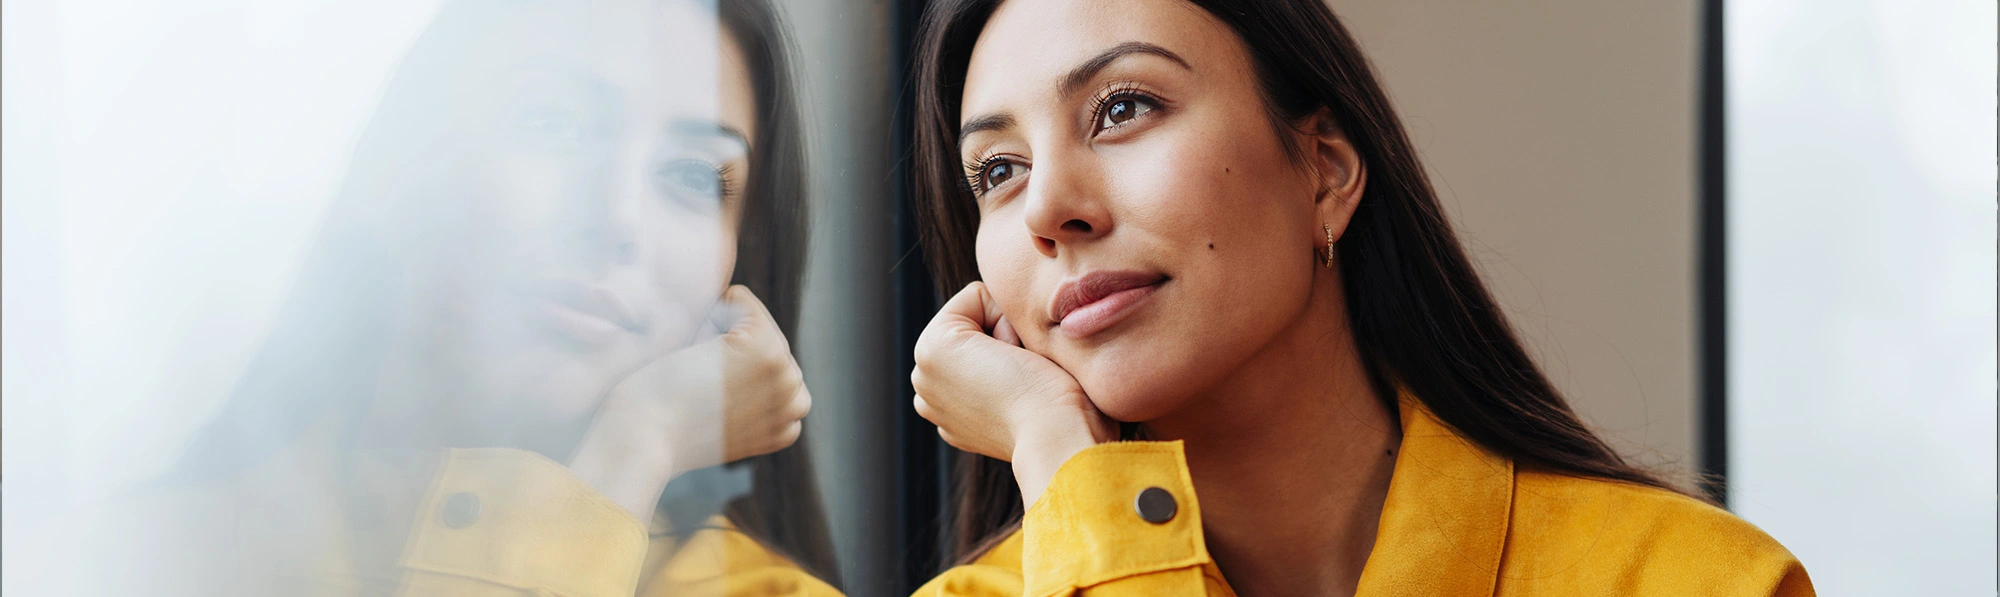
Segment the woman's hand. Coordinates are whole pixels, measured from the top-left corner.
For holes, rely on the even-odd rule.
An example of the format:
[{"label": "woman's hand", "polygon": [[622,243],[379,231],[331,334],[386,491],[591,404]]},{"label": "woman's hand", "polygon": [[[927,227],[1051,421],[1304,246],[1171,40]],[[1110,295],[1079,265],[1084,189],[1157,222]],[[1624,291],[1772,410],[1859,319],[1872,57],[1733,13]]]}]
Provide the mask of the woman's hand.
[{"label": "woman's hand", "polygon": [[1063,462],[1084,448],[1117,439],[1117,424],[1097,411],[1073,376],[1049,359],[1025,349],[981,282],[973,282],[948,301],[923,332],[914,350],[915,365],[911,375],[917,413],[938,426],[941,438],[956,448],[1012,462],[1026,504],[1033,504]]},{"label": "woman's hand", "polygon": [[733,312],[726,332],[651,362],[612,387],[569,465],[575,473],[643,520],[649,520],[667,482],[685,472],[782,450],[796,441],[812,402],[786,340],[770,313],[748,289],[739,285],[726,290],[720,310]]}]

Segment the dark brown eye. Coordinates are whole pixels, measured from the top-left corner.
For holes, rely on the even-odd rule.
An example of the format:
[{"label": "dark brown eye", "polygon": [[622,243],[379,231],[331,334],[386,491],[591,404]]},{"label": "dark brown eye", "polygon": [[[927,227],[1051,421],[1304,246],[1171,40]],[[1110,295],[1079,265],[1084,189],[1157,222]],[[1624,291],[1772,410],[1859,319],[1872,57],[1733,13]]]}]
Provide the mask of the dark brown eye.
[{"label": "dark brown eye", "polygon": [[981,175],[983,187],[987,189],[992,189],[1008,181],[1018,173],[1018,166],[1011,162],[1003,160],[997,160],[990,163]]},{"label": "dark brown eye", "polygon": [[1151,102],[1136,96],[1127,95],[1122,97],[1115,97],[1105,103],[1098,121],[1098,129],[1102,130],[1121,125],[1149,112],[1156,107]]}]

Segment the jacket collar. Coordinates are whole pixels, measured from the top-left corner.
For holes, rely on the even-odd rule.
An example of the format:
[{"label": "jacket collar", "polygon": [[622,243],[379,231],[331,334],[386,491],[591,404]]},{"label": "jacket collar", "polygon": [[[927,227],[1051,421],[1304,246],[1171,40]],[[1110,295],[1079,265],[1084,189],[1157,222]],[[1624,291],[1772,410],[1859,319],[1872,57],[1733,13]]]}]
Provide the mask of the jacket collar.
[{"label": "jacket collar", "polygon": [[1508,532],[1514,480],[1513,462],[1482,448],[1449,429],[1412,395],[1404,393],[1399,398],[1403,437],[1379,523],[1377,537],[1360,581],[1358,595],[1492,595]]}]

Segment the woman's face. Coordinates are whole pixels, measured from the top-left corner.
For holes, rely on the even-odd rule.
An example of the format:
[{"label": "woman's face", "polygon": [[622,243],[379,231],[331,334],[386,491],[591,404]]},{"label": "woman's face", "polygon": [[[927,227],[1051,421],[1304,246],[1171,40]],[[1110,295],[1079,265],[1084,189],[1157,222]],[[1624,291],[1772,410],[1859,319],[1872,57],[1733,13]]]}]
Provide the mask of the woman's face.
[{"label": "woman's face", "polygon": [[961,107],[961,155],[981,213],[976,242],[980,274],[1026,347],[1053,360],[1076,378],[1100,410],[1120,421],[1146,421],[1174,412],[1249,359],[1304,313],[1317,272],[1314,249],[1325,245],[1318,208],[1319,177],[1291,162],[1266,110],[1247,48],[1227,26],[1193,5],[1172,0],[1010,0],[999,7],[976,42],[968,68]]},{"label": "woman's face", "polygon": [[756,124],[749,73],[734,40],[718,28],[714,13],[691,2],[550,3],[508,20],[510,33],[490,50],[490,67],[470,79],[482,92],[455,114],[464,157],[451,169],[440,191],[454,196],[453,221],[440,221],[453,246],[443,249],[438,308],[447,327],[438,349],[459,360],[474,384],[471,398],[504,417],[586,415],[608,388],[643,364],[688,344],[703,331],[707,316],[731,277]]}]

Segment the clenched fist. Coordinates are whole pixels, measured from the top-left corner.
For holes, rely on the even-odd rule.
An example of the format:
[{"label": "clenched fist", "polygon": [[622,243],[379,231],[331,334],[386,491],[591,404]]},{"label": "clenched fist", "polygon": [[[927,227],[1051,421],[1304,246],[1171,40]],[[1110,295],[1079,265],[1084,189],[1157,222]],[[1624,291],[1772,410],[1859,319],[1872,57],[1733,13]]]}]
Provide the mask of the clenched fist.
[{"label": "clenched fist", "polygon": [[746,287],[733,285],[725,293],[718,310],[727,321],[725,332],[649,363],[613,387],[569,465],[575,473],[642,519],[649,519],[662,490],[671,479],[685,472],[782,450],[797,440],[812,402],[788,343],[767,309]]},{"label": "clenched fist", "polygon": [[1073,376],[1049,359],[1024,348],[981,282],[973,282],[947,302],[923,332],[914,350],[915,366],[910,378],[917,395],[913,403],[918,414],[938,426],[941,437],[956,448],[1012,462],[1026,503],[1032,504],[1063,461],[1083,448],[1117,439],[1116,423],[1098,412]]}]

